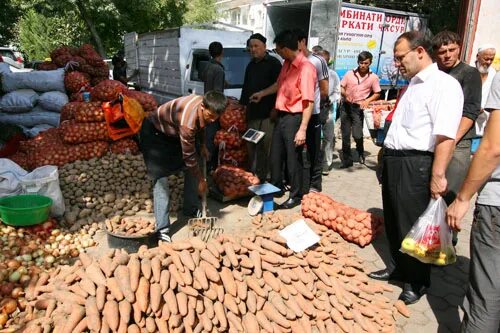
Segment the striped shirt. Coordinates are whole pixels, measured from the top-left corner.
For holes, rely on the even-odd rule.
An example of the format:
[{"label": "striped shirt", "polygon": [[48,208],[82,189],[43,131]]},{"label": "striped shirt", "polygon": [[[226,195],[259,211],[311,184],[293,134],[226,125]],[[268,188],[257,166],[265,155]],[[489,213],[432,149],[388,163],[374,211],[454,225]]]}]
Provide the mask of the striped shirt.
[{"label": "striped shirt", "polygon": [[187,167],[191,169],[199,167],[196,157],[196,147],[195,145],[196,133],[205,126],[204,120],[198,116],[198,109],[203,100],[203,96],[192,95],[181,97],[168,102],[158,107],[154,113],[150,115],[150,119],[153,123],[156,129],[168,136],[175,137],[180,137],[183,159]]},{"label": "striped shirt", "polygon": [[315,84],[315,89],[314,106],[312,114],[320,114],[320,105],[321,99],[320,92],[319,81],[324,80],[329,80],[329,74],[328,67],[324,58],[315,54],[311,53],[308,56],[308,60],[313,64],[316,69],[317,76],[317,80]]}]

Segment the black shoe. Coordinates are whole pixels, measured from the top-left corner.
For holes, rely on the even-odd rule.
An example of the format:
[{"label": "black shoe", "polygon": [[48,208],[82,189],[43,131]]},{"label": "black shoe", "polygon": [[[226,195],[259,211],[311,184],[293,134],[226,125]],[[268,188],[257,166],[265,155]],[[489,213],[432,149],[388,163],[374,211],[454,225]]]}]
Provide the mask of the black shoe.
[{"label": "black shoe", "polygon": [[359,163],[364,165],[365,163],[365,156],[362,154],[360,154],[359,157]]},{"label": "black shoe", "polygon": [[407,305],[413,304],[419,301],[421,297],[425,294],[426,290],[427,289],[423,286],[413,286],[410,284],[405,283],[403,290],[403,292],[399,295],[398,299],[401,300]]},{"label": "black shoe", "polygon": [[290,209],[295,207],[301,204],[301,200],[296,198],[297,199],[291,198],[289,199],[279,206],[280,209]]},{"label": "black shoe", "polygon": [[351,163],[342,163],[342,166],[341,164],[340,169],[345,169],[353,166],[353,162],[349,162]]},{"label": "black shoe", "polygon": [[370,278],[382,281],[398,280],[402,278],[401,274],[397,271],[396,270],[392,270],[392,271],[386,268],[386,269],[381,270],[370,273],[368,275]]}]

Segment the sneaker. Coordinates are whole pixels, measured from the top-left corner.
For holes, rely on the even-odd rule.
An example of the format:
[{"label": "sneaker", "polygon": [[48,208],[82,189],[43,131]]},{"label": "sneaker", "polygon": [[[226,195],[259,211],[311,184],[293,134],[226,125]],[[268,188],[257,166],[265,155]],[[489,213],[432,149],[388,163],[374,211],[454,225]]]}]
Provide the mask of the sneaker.
[{"label": "sneaker", "polygon": [[165,228],[158,231],[158,239],[164,242],[171,243],[171,238],[169,234],[169,228]]},{"label": "sneaker", "polygon": [[329,169],[328,167],[324,167],[322,171],[322,175],[326,176],[329,175]]},{"label": "sneaker", "polygon": [[200,209],[196,209],[196,210],[190,213],[183,213],[183,215],[187,218],[197,218],[202,217],[202,213]]},{"label": "sneaker", "polygon": [[313,187],[310,187],[309,192],[310,193],[320,193],[321,191]]}]

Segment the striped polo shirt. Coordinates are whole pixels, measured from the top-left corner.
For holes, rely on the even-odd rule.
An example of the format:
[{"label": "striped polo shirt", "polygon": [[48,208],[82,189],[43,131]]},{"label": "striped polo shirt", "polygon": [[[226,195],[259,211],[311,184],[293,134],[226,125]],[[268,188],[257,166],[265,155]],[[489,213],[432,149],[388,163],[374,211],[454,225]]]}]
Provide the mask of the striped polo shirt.
[{"label": "striped polo shirt", "polygon": [[203,100],[203,96],[192,95],[181,97],[168,102],[158,107],[154,113],[150,115],[150,119],[153,123],[156,129],[168,136],[180,138],[184,162],[188,168],[197,168],[198,164],[196,157],[196,147],[195,145],[196,133],[205,126],[203,118],[199,118],[198,109]]}]

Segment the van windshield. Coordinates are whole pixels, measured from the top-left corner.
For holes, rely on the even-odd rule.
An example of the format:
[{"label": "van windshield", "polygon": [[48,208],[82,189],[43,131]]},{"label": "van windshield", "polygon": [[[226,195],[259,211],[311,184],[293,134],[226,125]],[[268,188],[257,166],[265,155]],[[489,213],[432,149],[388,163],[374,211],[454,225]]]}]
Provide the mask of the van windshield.
[{"label": "van windshield", "polygon": [[243,48],[224,48],[224,55],[222,61],[222,63],[225,69],[225,78],[228,84],[227,88],[242,88],[244,79],[245,71],[246,67],[250,60],[250,54]]}]

